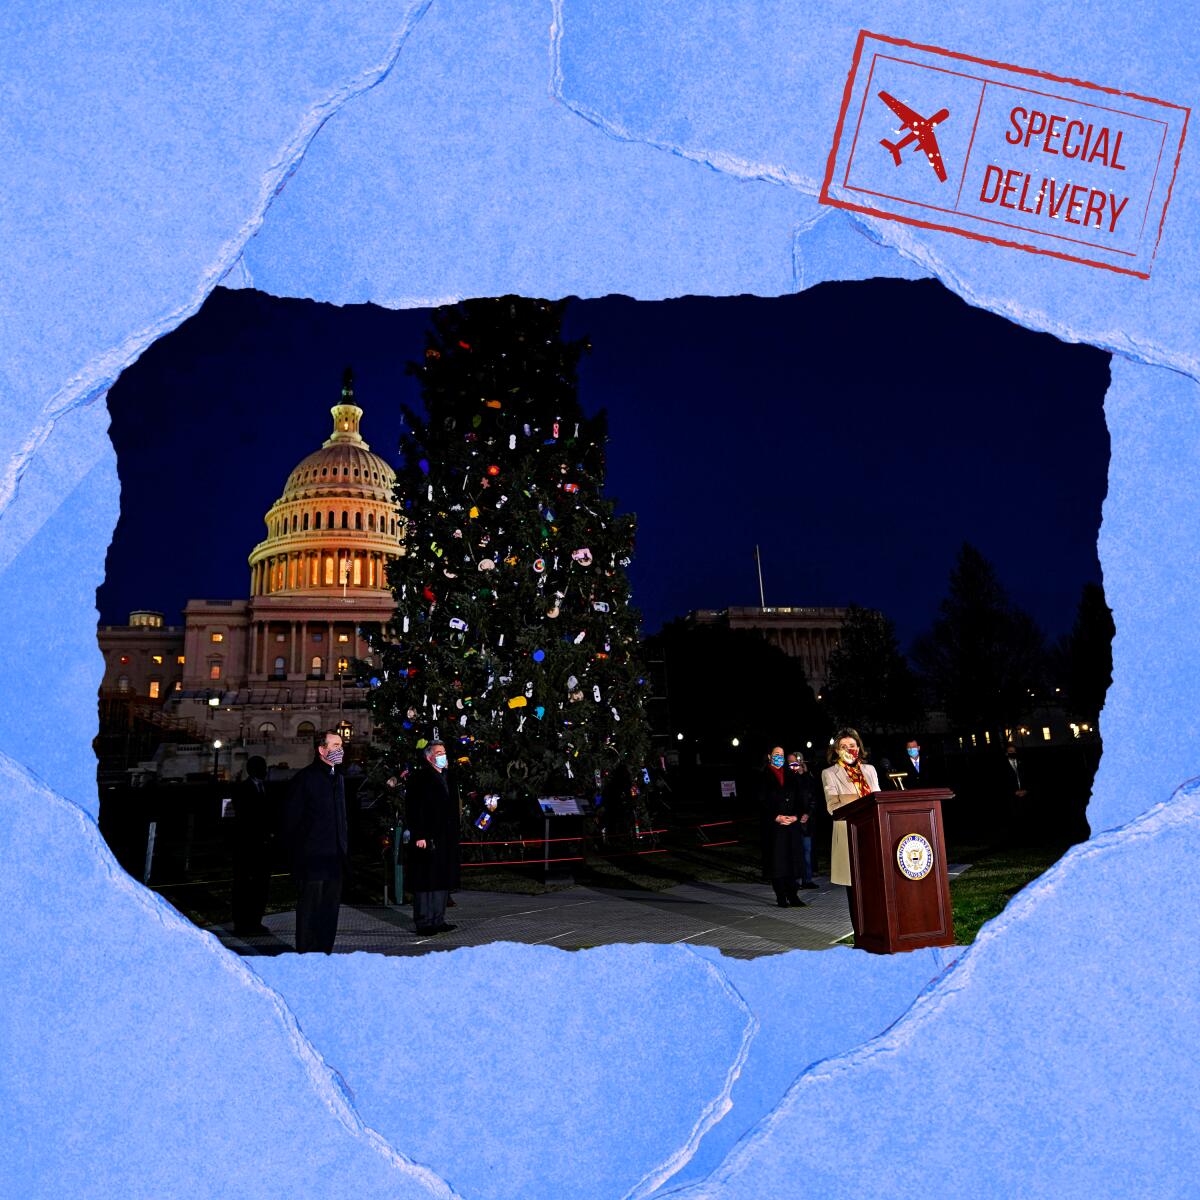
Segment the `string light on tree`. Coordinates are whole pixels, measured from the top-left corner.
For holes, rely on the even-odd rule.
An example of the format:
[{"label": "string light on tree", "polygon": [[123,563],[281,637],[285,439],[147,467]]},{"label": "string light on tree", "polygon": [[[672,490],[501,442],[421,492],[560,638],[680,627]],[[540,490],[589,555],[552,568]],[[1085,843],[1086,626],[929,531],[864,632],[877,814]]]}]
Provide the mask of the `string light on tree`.
[{"label": "string light on tree", "polygon": [[508,297],[467,302],[435,312],[423,361],[409,366],[420,381],[426,416],[407,410],[397,491],[406,521],[406,554],[389,574],[398,607],[381,645],[380,684],[369,693],[374,717],[387,738],[388,769],[399,768],[421,742],[435,738],[435,712],[453,711],[467,787],[492,796],[549,795],[604,775],[619,763],[639,766],[648,749],[644,675],[636,660],[639,618],[631,606],[626,570],[633,552],[634,520],[604,498],[605,418],[584,416],[577,396],[576,365],[587,344],[562,339],[563,303]]}]

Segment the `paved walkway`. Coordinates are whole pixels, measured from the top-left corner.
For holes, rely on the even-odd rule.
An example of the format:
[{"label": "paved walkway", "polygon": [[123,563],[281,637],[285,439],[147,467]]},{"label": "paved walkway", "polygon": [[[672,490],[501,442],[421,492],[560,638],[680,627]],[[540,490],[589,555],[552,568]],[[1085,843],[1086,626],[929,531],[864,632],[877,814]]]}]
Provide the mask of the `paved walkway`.
[{"label": "paved walkway", "polygon": [[[801,892],[806,907],[780,909],[768,884],[724,883],[691,883],[660,892],[576,886],[540,896],[474,891],[456,892],[457,905],[446,914],[457,929],[427,938],[416,936],[409,907],[342,906],[335,953],[360,951],[396,955],[412,955],[505,941],[577,949],[617,943],[689,943],[716,947],[732,957],[751,958],[799,949],[825,949],[852,934],[844,890],[818,878],[819,891]],[[249,939],[236,938],[227,926],[209,927],[227,947],[243,955],[273,955],[294,950],[294,912],[267,915],[264,922],[272,935]],[[967,867],[950,865],[951,879]]]}]

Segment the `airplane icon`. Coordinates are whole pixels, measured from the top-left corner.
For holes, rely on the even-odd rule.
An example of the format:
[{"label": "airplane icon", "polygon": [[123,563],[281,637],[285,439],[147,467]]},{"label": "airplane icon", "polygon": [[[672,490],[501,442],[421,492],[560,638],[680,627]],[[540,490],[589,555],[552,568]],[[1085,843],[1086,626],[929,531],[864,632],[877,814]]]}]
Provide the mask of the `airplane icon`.
[{"label": "airplane icon", "polygon": [[908,134],[895,144],[882,138],[880,144],[891,152],[896,166],[901,166],[901,150],[915,140],[918,144],[918,149],[925,154],[940,181],[946,182],[947,177],[934,130],[935,126],[946,120],[950,114],[947,108],[942,108],[929,118],[924,118],[882,89],[877,95],[901,120],[901,129],[909,129]]}]

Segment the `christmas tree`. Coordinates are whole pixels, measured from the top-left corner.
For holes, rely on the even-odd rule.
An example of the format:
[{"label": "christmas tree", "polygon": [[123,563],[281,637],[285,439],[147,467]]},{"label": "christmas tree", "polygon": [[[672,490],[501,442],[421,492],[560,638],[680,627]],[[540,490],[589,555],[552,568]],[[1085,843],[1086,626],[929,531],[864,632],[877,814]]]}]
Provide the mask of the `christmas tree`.
[{"label": "christmas tree", "polygon": [[408,368],[420,378],[425,414],[407,408],[397,493],[405,518],[405,554],[390,569],[396,616],[381,640],[371,702],[376,726],[385,733],[389,767],[412,761],[431,741],[443,740],[471,790],[506,797],[596,793],[605,774],[618,765],[640,767],[649,745],[643,706],[645,683],[638,661],[638,615],[631,607],[627,571],[633,546],[634,518],[615,515],[613,502],[603,498],[605,419],[584,416],[577,397],[577,363],[587,343],[563,341],[563,303],[507,297],[470,301],[436,311],[427,337],[424,361]]}]

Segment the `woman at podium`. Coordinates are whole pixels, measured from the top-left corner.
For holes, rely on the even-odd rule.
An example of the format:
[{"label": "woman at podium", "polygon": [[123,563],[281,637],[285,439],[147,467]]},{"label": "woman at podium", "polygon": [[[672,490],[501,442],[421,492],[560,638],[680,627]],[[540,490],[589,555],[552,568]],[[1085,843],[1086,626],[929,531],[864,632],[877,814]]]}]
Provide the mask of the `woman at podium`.
[{"label": "woman at podium", "polygon": [[[828,752],[830,764],[822,773],[822,782],[828,811],[831,815],[842,806],[881,789],[874,766],[863,761],[862,741],[857,731],[851,728],[843,728],[836,733]],[[834,821],[833,826],[830,877],[831,883],[846,886],[852,921],[854,916],[852,882],[850,870],[848,833],[845,821]]]}]

